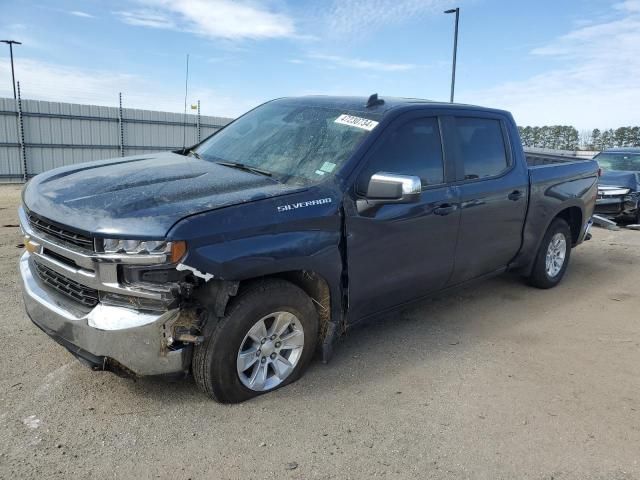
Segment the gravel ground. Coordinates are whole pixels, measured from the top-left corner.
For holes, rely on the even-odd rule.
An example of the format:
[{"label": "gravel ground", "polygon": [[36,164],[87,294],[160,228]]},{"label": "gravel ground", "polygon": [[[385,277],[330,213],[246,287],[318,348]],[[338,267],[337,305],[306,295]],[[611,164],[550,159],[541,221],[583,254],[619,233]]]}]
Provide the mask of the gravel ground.
[{"label": "gravel ground", "polygon": [[338,344],[335,357],[328,366],[315,362],[300,382],[236,407],[216,404],[200,393],[190,379],[171,384],[157,379],[125,380],[108,373],[92,373],[30,323],[23,311],[17,269],[21,238],[17,227],[18,186],[1,186],[0,199],[0,330],[5,334],[0,356],[0,478],[317,478],[604,479],[640,479],[640,336],[639,332],[640,232],[594,230],[594,239],[575,251],[563,285],[547,292],[530,288],[511,274],[427,302],[354,331]]}]

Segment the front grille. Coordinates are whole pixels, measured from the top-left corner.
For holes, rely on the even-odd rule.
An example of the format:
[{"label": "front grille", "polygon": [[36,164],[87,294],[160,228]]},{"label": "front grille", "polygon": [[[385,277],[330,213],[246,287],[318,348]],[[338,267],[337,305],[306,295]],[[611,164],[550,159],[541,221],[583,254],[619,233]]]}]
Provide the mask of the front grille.
[{"label": "front grille", "polygon": [[99,303],[98,291],[84,286],[64,276],[45,266],[35,262],[36,271],[39,278],[48,285],[64,295],[71,298],[88,307],[94,307]]},{"label": "front grille", "polygon": [[602,204],[596,205],[595,212],[597,214],[605,214],[614,215],[621,214],[623,210],[622,204]]},{"label": "front grille", "polygon": [[86,249],[93,250],[93,239],[91,238],[65,229],[40,218],[32,214],[28,214],[28,219],[32,228],[50,235],[63,241]]},{"label": "front grille", "polygon": [[624,196],[620,196],[603,194],[598,194],[597,197],[597,199],[602,200],[616,200],[622,202],[624,201]]}]

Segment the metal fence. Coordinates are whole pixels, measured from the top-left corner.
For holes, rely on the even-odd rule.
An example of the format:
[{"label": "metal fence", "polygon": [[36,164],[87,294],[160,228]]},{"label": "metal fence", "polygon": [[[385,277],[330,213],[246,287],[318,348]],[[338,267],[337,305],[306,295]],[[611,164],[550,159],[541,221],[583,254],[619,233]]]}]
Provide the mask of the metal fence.
[{"label": "metal fence", "polygon": [[229,118],[188,114],[185,119],[184,114],[124,108],[30,100],[0,98],[0,182],[20,181],[47,170],[61,166],[94,160],[175,149],[195,144],[229,122]]}]

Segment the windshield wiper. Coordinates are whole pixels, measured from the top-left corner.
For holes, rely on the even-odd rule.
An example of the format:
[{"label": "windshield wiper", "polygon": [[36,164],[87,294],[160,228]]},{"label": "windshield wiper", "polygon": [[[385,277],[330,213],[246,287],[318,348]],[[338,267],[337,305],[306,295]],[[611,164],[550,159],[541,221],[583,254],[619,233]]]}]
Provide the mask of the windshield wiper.
[{"label": "windshield wiper", "polygon": [[255,167],[236,162],[218,161],[216,164],[249,172],[254,173],[265,176],[272,177],[273,175],[271,172]]},{"label": "windshield wiper", "polygon": [[187,154],[192,156],[199,160],[202,160],[202,156],[197,152],[194,150],[189,150]]}]

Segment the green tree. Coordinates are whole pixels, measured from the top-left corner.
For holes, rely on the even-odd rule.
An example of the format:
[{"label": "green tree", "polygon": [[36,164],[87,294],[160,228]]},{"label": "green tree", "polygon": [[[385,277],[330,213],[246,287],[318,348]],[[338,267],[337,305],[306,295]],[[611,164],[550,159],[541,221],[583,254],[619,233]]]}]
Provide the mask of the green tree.
[{"label": "green tree", "polygon": [[601,137],[601,149],[611,148],[614,144],[614,134],[612,129],[611,129],[603,131]]},{"label": "green tree", "polygon": [[532,128],[531,137],[531,146],[536,147],[540,147],[540,138],[541,136],[540,127],[537,126]]},{"label": "green tree", "polygon": [[613,134],[613,140],[614,144],[613,146],[617,147],[621,147],[625,146],[626,142],[626,129],[625,127],[621,127],[617,129],[616,129]]},{"label": "green tree", "polygon": [[547,126],[540,127],[539,138],[539,147],[544,148],[551,148],[552,142],[551,127]]},{"label": "green tree", "polygon": [[636,126],[631,129],[631,146],[638,147],[640,147],[640,127]]},{"label": "green tree", "polygon": [[531,147],[533,146],[532,137],[532,128],[529,126],[527,126],[522,129],[521,136],[522,140],[523,138],[523,145],[528,146],[526,147]]},{"label": "green tree", "polygon": [[597,150],[601,150],[602,149],[601,144],[601,132],[598,128],[594,128],[592,132],[591,137],[591,142],[593,146],[593,148]]},{"label": "green tree", "polygon": [[566,134],[565,135],[565,149],[570,150],[577,150],[579,146],[579,132],[575,127],[571,126],[566,126],[565,129]]},{"label": "green tree", "polygon": [[640,147],[640,126],[629,126],[603,130],[596,128],[579,132],[574,126],[566,125],[547,125],[543,126],[519,126],[518,128],[522,142],[525,147],[532,147],[565,150],[591,149],[598,150],[615,147]]},{"label": "green tree", "polygon": [[561,143],[562,145],[563,130],[562,126],[555,125],[550,128],[549,137],[549,148],[556,149],[560,148]]}]

